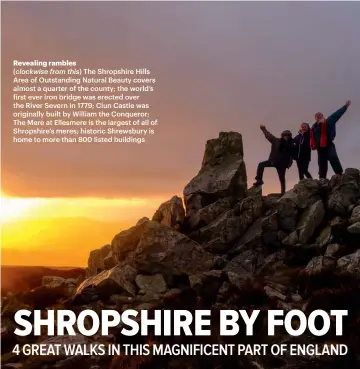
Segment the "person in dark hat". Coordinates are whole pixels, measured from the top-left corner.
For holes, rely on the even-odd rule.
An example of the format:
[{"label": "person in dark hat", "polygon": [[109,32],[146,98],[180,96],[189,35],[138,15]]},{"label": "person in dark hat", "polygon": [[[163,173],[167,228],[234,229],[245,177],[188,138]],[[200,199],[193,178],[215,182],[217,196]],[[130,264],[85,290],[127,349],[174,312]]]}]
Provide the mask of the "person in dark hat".
[{"label": "person in dark hat", "polygon": [[293,143],[294,147],[293,156],[297,164],[299,176],[300,180],[304,179],[304,177],[308,178],[312,178],[312,177],[308,170],[311,159],[310,134],[310,127],[308,123],[302,123],[298,135],[294,137]]},{"label": "person in dark hat", "polygon": [[317,150],[318,154],[319,176],[320,179],[327,179],[328,163],[329,162],[335,174],[343,174],[343,169],[337,154],[335,144],[333,142],[336,136],[336,124],[338,121],[347,110],[351,103],[349,99],[345,105],[331,115],[326,119],[321,112],[315,114],[315,122],[312,127],[310,133],[310,141],[311,149]]},{"label": "person in dark hat", "polygon": [[253,186],[256,187],[260,186],[264,184],[263,177],[264,169],[269,167],[276,168],[279,178],[281,186],[281,193],[284,194],[286,190],[286,183],[285,178],[286,170],[291,167],[292,163],[293,144],[292,139],[292,133],[287,130],[283,131],[280,138],[278,138],[273,135],[267,130],[265,126],[261,125],[260,128],[263,132],[266,138],[271,144],[271,151],[268,160],[259,163],[257,170],[256,181]]}]

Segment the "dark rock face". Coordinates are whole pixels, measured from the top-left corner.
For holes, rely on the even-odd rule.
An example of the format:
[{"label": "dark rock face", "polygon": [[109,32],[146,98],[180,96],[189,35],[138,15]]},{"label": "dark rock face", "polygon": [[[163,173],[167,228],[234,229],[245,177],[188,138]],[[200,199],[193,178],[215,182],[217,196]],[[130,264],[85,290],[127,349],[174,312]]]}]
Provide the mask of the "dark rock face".
[{"label": "dark rock face", "polygon": [[184,197],[186,212],[189,217],[199,210],[213,203],[219,199],[229,197],[233,197],[237,199],[243,198],[247,189],[247,182],[246,169],[243,157],[243,148],[242,137],[239,133],[233,132],[221,132],[219,138],[211,140],[207,142],[201,168],[197,176],[192,179],[184,189]]},{"label": "dark rock face", "polygon": [[147,293],[151,292],[161,294],[166,292],[167,290],[167,286],[165,281],[162,275],[161,274],[151,275],[144,275],[138,274],[135,280],[137,285],[140,290],[140,291],[144,291]]},{"label": "dark rock face", "polygon": [[209,224],[216,219],[222,214],[227,211],[232,207],[234,200],[229,197],[227,198],[223,198],[219,199],[213,203],[200,209],[196,212],[194,212],[189,216],[187,218],[187,225],[189,230],[195,230],[205,226]]},{"label": "dark rock face", "polygon": [[132,258],[130,262],[141,272],[151,274],[161,273],[165,275],[180,275],[185,274],[189,275],[208,270],[214,266],[216,259],[213,255],[207,252],[198,244],[186,236],[167,227],[162,226],[155,222],[149,222],[144,229],[139,242]]},{"label": "dark rock face", "polygon": [[80,294],[84,291],[88,290],[89,288],[93,289],[96,294],[100,296],[108,297],[114,294],[120,293],[124,293],[130,296],[136,296],[136,288],[134,284],[135,279],[137,272],[135,269],[128,265],[122,266],[118,265],[108,271],[104,271],[97,275],[87,279],[78,287],[77,294]]},{"label": "dark rock face", "polygon": [[111,245],[106,245],[102,247],[102,248],[91,251],[88,260],[87,277],[93,276],[106,269],[104,261],[106,257],[110,254],[111,250]]},{"label": "dark rock face", "polygon": [[[18,339],[11,334],[13,313],[20,309],[48,308],[64,306],[78,313],[85,309],[92,309],[99,312],[104,309],[126,310],[183,309],[193,311],[197,309],[212,309],[212,337],[196,337],[196,343],[243,343],[244,336],[220,338],[218,317],[220,309],[259,309],[261,314],[254,330],[256,343],[323,343],[333,340],[348,343],[355,355],[343,357],[327,357],[326,360],[285,355],[280,358],[271,356],[196,357],[124,356],[100,359],[93,364],[92,358],[64,357],[54,358],[49,362],[26,362],[25,366],[34,369],[78,367],[104,369],[111,365],[112,369],[192,368],[287,369],[327,369],[359,367],[358,334],[359,330],[360,292],[360,175],[357,169],[347,169],[342,176],[334,176],[327,186],[316,180],[303,180],[283,196],[276,194],[263,196],[260,189],[247,190],[241,134],[231,132],[220,134],[219,138],[208,141],[200,172],[184,189],[186,214],[180,198],[176,196],[159,206],[152,219],[142,218],[132,227],[116,235],[111,243],[91,252],[88,261],[87,276],[84,280],[51,276],[44,277],[40,286],[24,293],[6,296],[2,302],[2,340],[9,351]],[[274,308],[286,311],[299,309],[307,313],[316,309],[349,309],[349,318],[345,325],[348,333],[346,337],[334,337],[331,331],[328,336],[313,338],[307,335],[292,337],[281,331],[271,338],[265,334],[267,323],[263,313]],[[108,342],[125,343],[118,327],[114,327],[110,337],[92,337],[92,342]],[[183,337],[158,337],[159,343],[190,343],[191,339]],[[15,364],[20,360],[15,356],[2,356],[3,365]],[[148,343],[149,338],[135,336],[133,343]]]},{"label": "dark rock face", "polygon": [[349,207],[356,204],[360,197],[359,192],[359,183],[360,173],[358,169],[349,168],[345,170],[345,173],[341,176],[333,176],[329,184],[330,192],[327,201],[327,205],[330,212],[344,216],[348,214]]},{"label": "dark rock face", "polygon": [[341,272],[347,273],[351,275],[356,278],[360,278],[360,249],[354,253],[343,257],[339,259],[338,258],[337,265],[338,267]]},{"label": "dark rock face", "polygon": [[161,205],[158,209],[153,216],[152,220],[160,223],[161,224],[177,230],[180,230],[185,218],[185,212],[181,197],[175,196],[169,200]]},{"label": "dark rock face", "polygon": [[116,263],[120,263],[128,257],[130,257],[136,248],[140,240],[141,235],[144,229],[149,222],[149,218],[141,218],[136,225],[127,230],[121,232],[115,236],[111,244],[112,252],[114,256]]},{"label": "dark rock face", "polygon": [[352,225],[353,224],[360,222],[360,205],[358,205],[353,208],[351,216],[349,221]]},{"label": "dark rock face", "polygon": [[314,275],[319,275],[324,274],[334,269],[336,265],[336,261],[334,258],[325,256],[319,256],[314,258],[313,258],[303,270],[302,272],[311,276]]},{"label": "dark rock face", "polygon": [[303,213],[298,223],[297,227],[299,234],[299,242],[304,243],[308,242],[313,235],[316,229],[322,222],[325,214],[325,210],[323,202],[319,200],[313,204],[306,209]]},{"label": "dark rock face", "polygon": [[259,218],[263,211],[263,202],[261,196],[256,196],[254,197],[249,197],[241,201],[234,206],[234,208],[224,213],[208,225],[202,228],[198,232],[198,236],[199,242],[208,242],[212,240],[217,240],[222,246],[223,251],[230,248],[237,240],[244,236],[249,227]]}]

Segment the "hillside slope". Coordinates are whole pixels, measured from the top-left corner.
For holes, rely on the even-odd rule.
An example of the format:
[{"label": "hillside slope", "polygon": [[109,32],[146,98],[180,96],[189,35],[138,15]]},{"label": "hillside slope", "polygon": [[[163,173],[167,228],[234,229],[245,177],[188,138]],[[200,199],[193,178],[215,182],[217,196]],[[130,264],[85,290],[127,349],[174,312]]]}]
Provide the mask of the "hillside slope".
[{"label": "hillside slope", "polygon": [[[131,228],[116,235],[110,244],[90,252],[85,280],[69,293],[69,284],[74,283],[64,279],[56,285],[56,294],[47,280],[34,292],[8,298],[5,302],[3,312],[7,326],[11,328],[13,308],[25,305],[40,309],[57,304],[78,312],[90,307],[99,313],[104,309],[116,309],[120,311],[130,308],[152,311],[156,309],[212,309],[211,329],[213,333],[211,337],[155,337],[132,337],[131,343],[159,342],[164,343],[246,343],[269,344],[273,343],[324,344],[331,342],[347,344],[349,351],[345,356],[284,355],[246,356],[138,356],[102,357],[96,363],[99,368],[128,369],[170,368],[255,369],[331,369],[360,367],[360,282],[360,170],[348,168],[342,176],[335,176],[327,183],[311,180],[303,180],[283,196],[275,194],[262,196],[261,189],[248,189],[241,134],[233,132],[222,132],[217,139],[208,141],[200,171],[184,189],[184,208],[181,198],[174,197],[160,206],[152,219],[142,218]],[[304,334],[298,337],[291,336],[280,326],[273,336],[268,336],[266,313],[269,309],[291,310],[298,309],[308,315],[314,310],[346,309],[348,314],[344,321],[344,336],[335,336],[334,321],[327,335],[320,337]],[[220,337],[218,316],[221,309],[261,310],[252,337],[246,337],[243,329],[234,337]],[[23,362],[25,367],[45,369],[50,362],[38,357],[23,357],[10,355],[3,357],[3,363]],[[74,364],[89,367],[93,364],[90,357],[53,358],[52,365],[64,369]],[[120,327],[113,327],[110,337],[94,336],[84,341],[129,343],[129,338],[120,335]],[[16,341],[9,330],[6,343]]]}]

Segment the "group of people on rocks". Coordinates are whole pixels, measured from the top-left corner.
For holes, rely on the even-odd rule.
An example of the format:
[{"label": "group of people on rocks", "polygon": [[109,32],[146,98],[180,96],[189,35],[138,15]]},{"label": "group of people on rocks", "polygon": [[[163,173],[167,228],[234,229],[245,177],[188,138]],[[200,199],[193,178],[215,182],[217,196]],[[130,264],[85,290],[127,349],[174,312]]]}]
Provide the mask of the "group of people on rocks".
[{"label": "group of people on rocks", "polygon": [[266,138],[271,144],[271,152],[268,160],[259,163],[255,180],[254,187],[263,186],[263,174],[265,168],[276,168],[280,182],[282,195],[286,190],[286,183],[285,178],[286,174],[286,170],[290,168],[294,160],[296,161],[300,180],[312,177],[309,171],[309,166],[311,159],[311,151],[316,149],[318,157],[319,175],[320,180],[325,180],[327,176],[329,162],[335,174],[343,174],[343,169],[337,154],[334,142],[336,134],[336,124],[352,103],[349,99],[345,105],[326,118],[319,112],[315,114],[315,123],[311,126],[307,123],[302,123],[298,133],[293,139],[291,131],[287,130],[283,131],[280,138],[276,137],[269,132],[264,125],[259,126]]}]

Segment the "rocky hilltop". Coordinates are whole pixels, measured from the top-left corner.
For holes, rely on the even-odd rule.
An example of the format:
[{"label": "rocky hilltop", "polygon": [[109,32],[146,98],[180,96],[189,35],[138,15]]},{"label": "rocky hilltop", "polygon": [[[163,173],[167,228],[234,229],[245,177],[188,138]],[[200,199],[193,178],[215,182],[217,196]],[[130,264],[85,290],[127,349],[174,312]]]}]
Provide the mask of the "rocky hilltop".
[{"label": "rocky hilltop", "polygon": [[[15,342],[23,344],[31,341],[14,337],[12,316],[15,311],[25,306],[32,309],[65,308],[80,312],[85,309],[116,309],[120,311],[130,308],[141,310],[168,309],[209,309],[213,310],[212,337],[155,338],[161,342],[234,343],[346,343],[350,353],[340,357],[278,356],[178,357],[135,356],[125,357],[23,357],[9,353],[2,356],[3,367],[20,368],[166,368],[221,368],[286,369],[360,367],[360,173],[358,169],[347,169],[343,175],[334,176],[327,183],[306,179],[282,196],[277,194],[263,196],[260,189],[248,189],[243,149],[242,136],[234,132],[221,132],[218,138],[208,141],[199,173],[184,188],[183,199],[175,196],[160,206],[151,219],[142,218],[131,228],[116,235],[110,243],[90,253],[85,277],[73,281],[57,277],[44,277],[42,284],[37,289],[6,297],[2,305],[2,340],[4,349],[11,349]],[[291,337],[280,327],[273,338],[267,336],[266,313],[268,309],[299,309],[308,314],[315,309],[344,309],[350,311],[344,326],[345,336],[336,337],[333,326],[326,337],[309,336]],[[246,337],[242,330],[236,337],[219,337],[217,312],[222,309],[259,309],[264,313],[257,322],[254,337]],[[119,333],[115,327],[109,337],[77,338],[81,341],[129,343]],[[133,342],[146,342],[145,337],[136,337]],[[39,340],[46,343],[50,340],[45,337]]]}]

